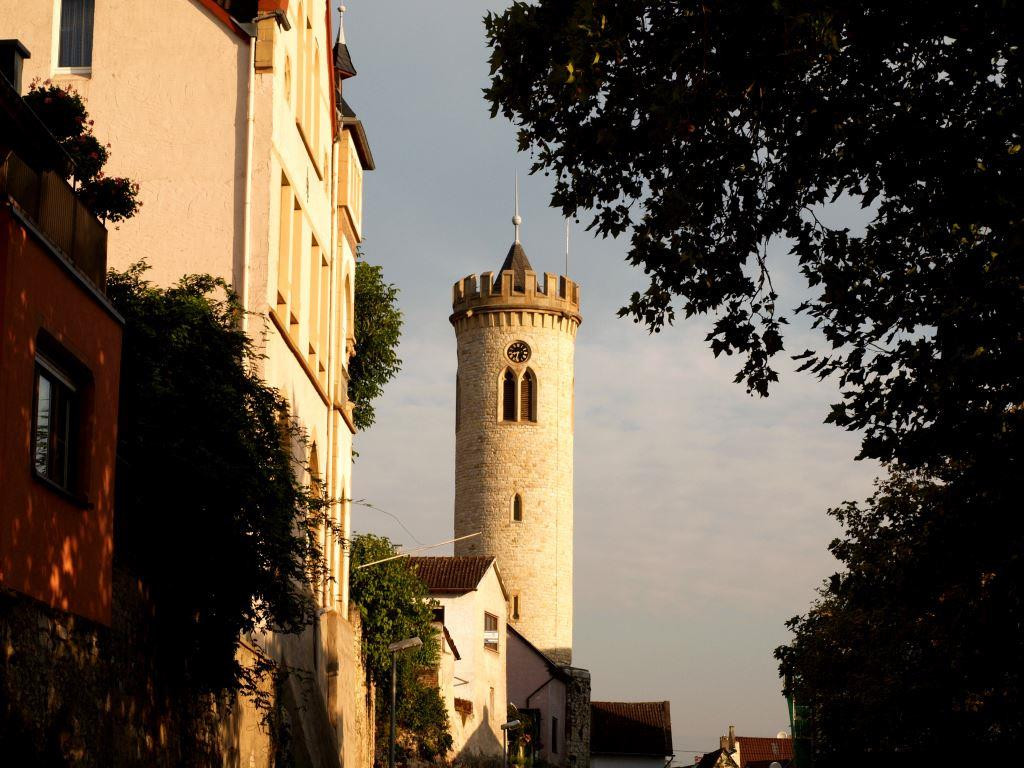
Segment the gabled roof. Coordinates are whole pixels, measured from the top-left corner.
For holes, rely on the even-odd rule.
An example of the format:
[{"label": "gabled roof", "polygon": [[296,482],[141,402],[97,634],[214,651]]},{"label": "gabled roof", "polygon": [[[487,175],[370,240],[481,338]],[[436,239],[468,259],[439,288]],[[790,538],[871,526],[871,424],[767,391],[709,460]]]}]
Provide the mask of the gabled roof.
[{"label": "gabled roof", "polygon": [[511,633],[533,653],[543,661],[547,666],[553,677],[560,679],[565,680],[569,677],[564,668],[560,666],[540,650],[510,623],[506,623],[507,634]]},{"label": "gabled roof", "polygon": [[[408,557],[410,565],[432,594],[457,595],[475,591],[488,570],[495,561],[494,557],[478,556],[437,556],[433,557]],[[505,592],[503,584],[501,591]]]},{"label": "gabled roof", "polygon": [[521,291],[525,290],[525,271],[534,271],[526,255],[524,250],[519,242],[514,242],[510,248],[496,278],[495,285],[500,284],[501,272],[512,270],[513,274],[513,286],[515,290]]},{"label": "gabled roof", "polygon": [[752,768],[757,768],[757,764],[769,765],[773,761],[778,761],[784,765],[793,758],[793,740],[788,738],[773,738],[736,736],[736,741],[739,742],[740,768],[747,768],[753,764]]},{"label": "gabled roof", "polygon": [[654,702],[595,702],[591,703],[591,754],[648,756],[655,757],[665,757],[673,754],[671,728],[670,705],[668,701]]}]

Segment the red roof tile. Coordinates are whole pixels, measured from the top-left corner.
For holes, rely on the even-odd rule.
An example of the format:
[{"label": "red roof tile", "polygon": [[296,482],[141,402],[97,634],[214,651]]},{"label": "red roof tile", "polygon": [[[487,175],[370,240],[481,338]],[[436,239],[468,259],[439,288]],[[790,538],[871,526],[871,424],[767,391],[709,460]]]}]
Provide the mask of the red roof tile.
[{"label": "red roof tile", "polygon": [[450,557],[408,557],[411,566],[433,594],[462,594],[476,590],[479,583],[494,560],[492,557]]},{"label": "red roof tile", "polygon": [[646,755],[664,757],[673,754],[669,702],[591,702],[591,754]]},{"label": "red roof tile", "polygon": [[773,761],[783,761],[792,760],[793,754],[792,739],[786,738],[773,738],[745,737],[737,736],[736,739],[740,746],[740,768],[747,768],[752,763],[760,763],[769,764]]}]

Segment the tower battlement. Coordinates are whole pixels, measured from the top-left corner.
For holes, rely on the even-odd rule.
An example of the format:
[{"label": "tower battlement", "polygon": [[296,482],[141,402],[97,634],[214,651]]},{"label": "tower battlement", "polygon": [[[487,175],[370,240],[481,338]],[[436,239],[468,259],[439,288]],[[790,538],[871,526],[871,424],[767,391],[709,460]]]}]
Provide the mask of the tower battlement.
[{"label": "tower battlement", "polygon": [[474,274],[457,281],[453,287],[452,301],[453,313],[450,319],[453,324],[461,317],[474,312],[525,310],[547,312],[573,318],[578,325],[582,320],[579,310],[579,285],[567,277],[545,272],[543,284],[538,281],[536,273],[531,270],[524,271],[518,286],[514,270],[504,270],[495,278],[493,272],[483,272],[479,277]]}]

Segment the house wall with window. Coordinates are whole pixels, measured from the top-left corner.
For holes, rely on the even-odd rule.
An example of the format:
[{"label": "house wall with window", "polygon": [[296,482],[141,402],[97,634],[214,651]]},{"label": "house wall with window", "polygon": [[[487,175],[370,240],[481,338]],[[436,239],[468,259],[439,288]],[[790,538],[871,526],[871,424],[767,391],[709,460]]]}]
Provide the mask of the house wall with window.
[{"label": "house wall with window", "polygon": [[[243,323],[262,354],[260,374],[283,394],[308,442],[293,445],[298,467],[315,458],[316,467],[306,478],[337,502],[330,507],[339,536],[325,528],[321,535],[331,577],[315,586],[321,619],[300,636],[264,634],[256,639],[274,655],[307,674],[299,687],[286,691],[303,723],[306,753],[360,765],[368,760],[357,720],[345,712],[360,711],[359,691],[345,690],[338,639],[353,633],[348,610],[348,553],[342,544],[350,532],[352,405],[348,399],[348,362],[356,347],[353,330],[355,252],[363,236],[362,175],[374,165],[361,123],[341,100],[341,80],[355,74],[345,50],[346,71],[338,69],[327,0],[167,0],[163,2],[62,0],[0,0],[5,35],[19,37],[33,55],[25,64],[25,88],[36,77],[75,87],[86,100],[99,139],[113,146],[107,172],[139,181],[142,212],[109,232],[110,265],[121,269],[145,255],[153,282],[168,285],[187,273],[211,273],[232,283],[248,311]],[[242,762],[263,765],[272,758],[268,735],[259,726],[259,714],[243,705],[234,719]],[[245,641],[238,652],[244,663],[252,658]]]},{"label": "house wall with window", "polygon": [[529,748],[534,756],[551,765],[567,765],[568,759],[564,736],[553,742],[551,738],[552,728],[564,727],[567,722],[566,710],[568,673],[541,652],[510,624],[508,630],[507,688],[509,701],[519,709],[527,711],[536,722],[536,732],[532,734]]},{"label": "house wall with window", "polygon": [[[98,286],[87,279],[47,235],[47,231],[8,196],[0,183],[0,585],[23,593],[54,607],[109,626],[111,620],[114,486],[122,322]],[[66,187],[67,210],[73,211],[76,201]],[[0,136],[0,164],[7,155]],[[26,167],[20,173],[34,173]]]},{"label": "house wall with window", "polygon": [[444,695],[450,686],[451,699],[446,698],[453,743],[451,759],[480,755],[500,756],[502,752],[502,733],[500,727],[507,719],[506,669],[507,649],[506,629],[507,595],[494,559],[479,557],[414,557],[410,561],[440,606],[444,626],[458,650],[458,658],[453,660],[451,685],[441,684],[440,689]]}]

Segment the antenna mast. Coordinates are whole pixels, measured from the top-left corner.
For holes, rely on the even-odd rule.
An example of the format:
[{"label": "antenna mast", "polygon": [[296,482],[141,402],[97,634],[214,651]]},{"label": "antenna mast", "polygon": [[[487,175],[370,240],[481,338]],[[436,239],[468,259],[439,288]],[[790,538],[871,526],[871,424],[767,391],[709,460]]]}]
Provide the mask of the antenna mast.
[{"label": "antenna mast", "polygon": [[569,274],[569,264],[570,242],[570,221],[567,217],[565,220],[565,274],[567,278]]},{"label": "antenna mast", "polygon": [[518,172],[516,172],[515,177],[514,208],[514,215],[512,221],[514,226],[515,238],[515,243],[520,243],[520,228],[522,221],[522,219],[519,213],[519,193]]}]

